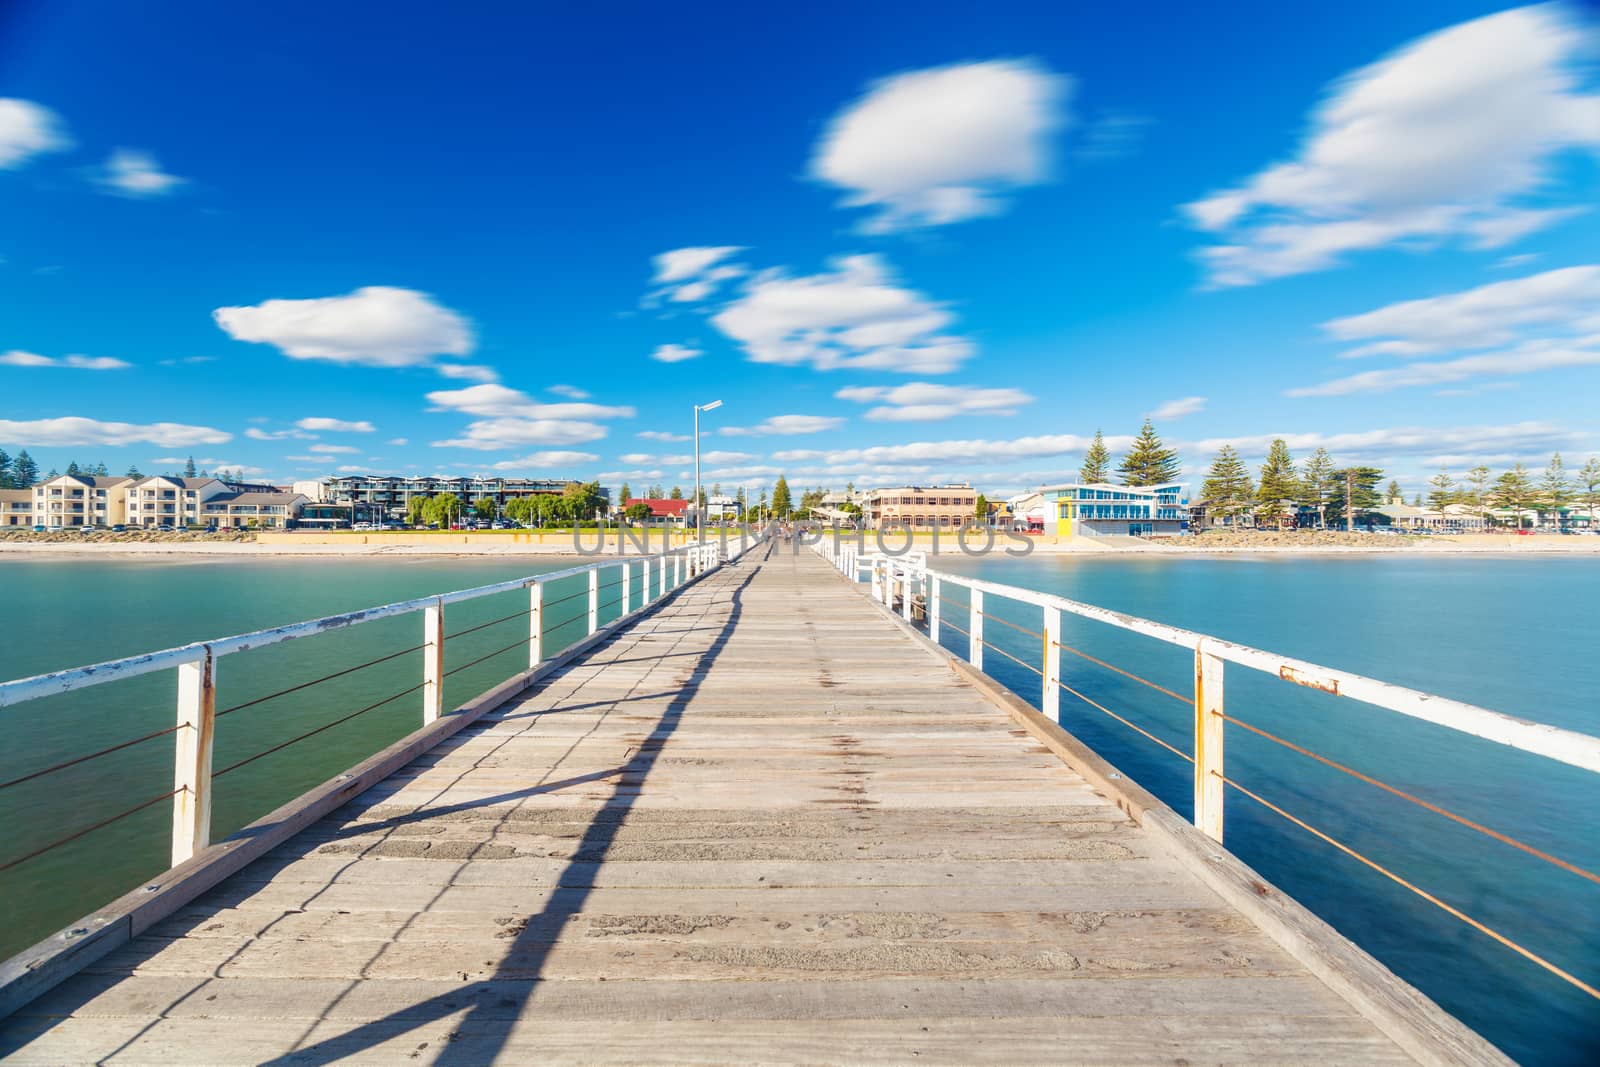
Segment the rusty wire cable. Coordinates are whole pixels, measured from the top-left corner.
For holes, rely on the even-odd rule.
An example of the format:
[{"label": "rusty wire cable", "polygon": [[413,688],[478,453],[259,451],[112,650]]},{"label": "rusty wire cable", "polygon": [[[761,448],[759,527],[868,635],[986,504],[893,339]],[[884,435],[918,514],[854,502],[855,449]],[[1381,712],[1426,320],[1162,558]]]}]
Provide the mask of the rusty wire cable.
[{"label": "rusty wire cable", "polygon": [[479,657],[445,672],[443,677],[448,677],[474,666],[520,647],[526,647],[529,643],[529,638],[520,638],[516,641],[498,650]]},{"label": "rusty wire cable", "polygon": [[1182,751],[1163,739],[1146,730],[1075,689],[1063,681],[1057,679],[1057,685],[1079,699],[1098,709],[1164,748],[1190,763],[1194,764],[1194,757]]},{"label": "rusty wire cable", "polygon": [[1213,771],[1213,775],[1221,779],[1224,783],[1399,885],[1541,967],[1594,998],[1600,1001],[1600,990],[1567,972],[1560,967],[1393,872],[1380,864],[1229,778]]},{"label": "rusty wire cable", "polygon": [[1002,648],[986,640],[980,642],[985,646],[1015,662],[1019,665],[1042,676],[1044,675],[1041,669],[1026,662]]},{"label": "rusty wire cable", "polygon": [[150,807],[183,791],[184,787],[177,787],[83,828],[40,848],[0,864],[0,873],[8,870],[56,848],[69,843],[105,826]]},{"label": "rusty wire cable", "polygon": [[111,746],[92,753],[63,761],[50,766],[0,783],[0,790],[24,783],[90,760],[136,745],[145,741],[176,732],[182,726],[175,724],[134,739]]},{"label": "rusty wire cable", "polygon": [[425,643],[417,645],[341,670],[217,711],[214,717],[219,718],[227,715],[310,687],[423,649],[427,647]]},{"label": "rusty wire cable", "polygon": [[305,739],[325,731],[418,690],[429,683],[423,681],[392,695],[258,753],[213,772],[214,779]]},{"label": "rusty wire cable", "polygon": [[981,616],[986,619],[1006,626],[1030,636],[1043,640],[1045,635],[1039,631],[1035,631],[992,614],[981,612]]},{"label": "rusty wire cable", "polygon": [[1466,818],[1444,808],[1277,736],[1265,730],[1223,713],[1215,713],[1228,722],[1241,727],[1266,739],[1428,810],[1595,883],[1600,885],[1600,875],[1566,861],[1510,836]]},{"label": "rusty wire cable", "polygon": [[1071,653],[1171,697],[1187,705],[1193,705],[1192,697],[1184,695],[1090,655],[1070,646],[1056,642],[1055,647]]}]

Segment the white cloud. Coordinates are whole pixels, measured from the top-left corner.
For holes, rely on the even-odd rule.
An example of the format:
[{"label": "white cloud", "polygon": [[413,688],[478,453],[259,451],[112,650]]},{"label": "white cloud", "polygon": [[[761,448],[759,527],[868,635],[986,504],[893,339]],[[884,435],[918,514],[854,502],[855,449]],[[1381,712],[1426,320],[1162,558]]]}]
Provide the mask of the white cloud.
[{"label": "white cloud", "polygon": [[1170,401],[1163,404],[1151,412],[1150,418],[1157,420],[1175,420],[1202,411],[1206,406],[1207,398],[1203,397],[1193,396]]},{"label": "white cloud", "polygon": [[704,354],[701,350],[686,346],[671,343],[659,345],[650,355],[651,359],[665,363],[675,363],[690,360],[698,357]]},{"label": "white cloud", "polygon": [[599,456],[593,453],[578,451],[550,450],[535,452],[519,458],[502,461],[490,465],[492,469],[501,471],[573,466],[597,461]]},{"label": "white cloud", "polygon": [[26,100],[14,98],[0,98],[0,170],[18,168],[34,156],[44,153],[69,149],[73,144],[60,117],[50,109]]},{"label": "white cloud", "polygon": [[1600,365],[1600,335],[1571,342],[1544,340],[1530,341],[1505,350],[1439,361],[1413,362],[1400,367],[1359,373],[1312,386],[1297,387],[1287,390],[1287,395],[1297,397],[1338,396],[1367,392],[1384,392],[1406,387],[1442,385],[1480,377],[1506,377],[1553,369]]},{"label": "white cloud", "polygon": [[463,436],[433,443],[440,447],[460,447],[485,450],[525,447],[531,445],[569,445],[600,439],[606,435],[606,427],[590,420],[634,416],[635,409],[628,406],[606,406],[581,402],[539,403],[522,392],[499,385],[484,384],[459,390],[430,392],[427,397],[436,409],[458,411],[478,416],[481,420],[469,424]]},{"label": "white cloud", "polygon": [[316,444],[309,446],[309,451],[313,453],[330,454],[357,454],[362,450],[354,446],[326,444]]},{"label": "white cloud", "polygon": [[1554,450],[1580,450],[1586,437],[1547,422],[1529,421],[1511,424],[1462,427],[1401,427],[1342,433],[1273,433],[1214,438],[1181,445],[1189,454],[1208,456],[1228,443],[1247,457],[1263,458],[1275,438],[1282,438],[1296,456],[1303,456],[1322,446],[1340,463],[1410,459],[1423,469],[1437,466],[1440,459],[1448,458],[1457,463],[1467,457],[1547,456]]},{"label": "white cloud", "polygon": [[742,246],[697,246],[677,249],[656,255],[653,260],[656,270],[652,282],[657,285],[685,281],[704,273],[715,264],[742,250]]},{"label": "white cloud", "polygon": [[689,440],[691,435],[659,431],[639,431],[636,436],[644,439],[665,442],[680,442]]},{"label": "white cloud", "polygon": [[484,383],[499,382],[499,375],[492,367],[473,364],[440,363],[433,367],[442,377],[459,380],[466,380]]},{"label": "white cloud", "polygon": [[407,438],[401,437],[397,437],[387,441],[386,444],[392,446],[404,446],[409,443]]},{"label": "white cloud", "polygon": [[897,387],[875,386],[846,387],[835,392],[835,398],[865,403],[883,402],[865,412],[867,419],[877,421],[932,421],[963,415],[1008,416],[1034,400],[1032,396],[1016,388],[983,388],[972,386],[948,386],[914,381]]},{"label": "white cloud", "polygon": [[[224,470],[247,477],[254,477],[269,474],[269,469],[237,463],[228,460],[209,457],[202,457],[194,460],[197,467],[203,470],[211,470],[214,476]],[[159,465],[183,466],[189,462],[189,457],[176,457],[170,456],[149,460],[150,465]]]},{"label": "white cloud", "polygon": [[275,431],[266,431],[253,426],[245,430],[245,436],[251,439],[263,441],[272,441],[288,439],[315,439],[316,435],[296,429],[287,429]]},{"label": "white cloud", "polygon": [[832,272],[793,278],[776,271],[763,272],[748,283],[741,295],[712,318],[715,326],[742,346],[750,361],[791,365],[808,363],[821,371],[844,368],[930,374],[950,373],[975,352],[969,340],[943,332],[954,319],[949,311],[916,292],[896,286],[888,266],[876,255],[856,255],[831,261]]},{"label": "white cloud", "polygon": [[344,296],[299,300],[273,299],[253,307],[223,307],[212,313],[219,326],[236,340],[273,344],[291,358],[382,367],[399,367],[426,364],[439,355],[466,356],[475,344],[470,324],[457,313],[436,303],[425,293],[394,287],[364,287]]},{"label": "white cloud", "polygon": [[[695,461],[692,453],[660,455],[647,453],[626,453],[617,457],[620,462],[636,466],[648,466],[671,467],[690,465]],[[701,453],[702,464],[723,464],[747,462],[759,458],[752,453],[723,450],[708,450]]]},{"label": "white cloud", "polygon": [[[1579,266],[1488,284],[1457,293],[1395,303],[1366,313],[1324,322],[1322,330],[1335,340],[1366,342],[1341,354],[1346,358],[1389,356],[1410,360],[1405,366],[1359,373],[1288,391],[1290,396],[1334,396],[1411,387],[1449,385],[1475,378],[1507,378],[1540,371],[1600,363],[1600,266]],[[1419,358],[1468,350],[1450,359],[1423,360]],[[1461,395],[1464,390],[1441,390],[1442,395]]]},{"label": "white cloud", "polygon": [[166,195],[185,183],[186,179],[164,172],[155,157],[149,153],[135,149],[117,148],[94,174],[95,182],[113,194],[134,198],[151,198]]},{"label": "white cloud", "polygon": [[29,421],[0,420],[0,442],[20,444],[29,447],[88,445],[116,446],[139,443],[153,444],[165,448],[180,448],[203,444],[221,444],[233,439],[231,434],[213,428],[166,422],[150,424],[132,424],[69,416]]},{"label": "white cloud", "polygon": [[1480,348],[1508,343],[1522,336],[1529,327],[1557,327],[1573,331],[1600,330],[1600,266],[1589,265],[1560,269],[1512,280],[1492,283],[1462,292],[1392,304],[1367,313],[1332,320],[1321,325],[1324,332],[1341,341],[1380,339],[1346,355],[1384,354],[1414,356],[1451,348]]},{"label": "white cloud", "polygon": [[1594,33],[1552,4],[1512,10],[1448,27],[1340,80],[1313,116],[1311,130],[1296,159],[1270,166],[1240,185],[1186,206],[1195,226],[1222,234],[1221,242],[1201,251],[1214,285],[1245,285],[1334,266],[1348,253],[1394,244],[1427,247],[1452,239],[1476,248],[1495,248],[1568,216],[1575,208],[1530,206],[1517,198],[1553,192],[1549,161],[1566,148],[1600,148],[1600,95],[1583,92],[1576,62],[1598,42]]},{"label": "white cloud", "polygon": [[110,357],[92,357],[80,355],[68,355],[60,358],[56,358],[19,350],[11,350],[0,355],[0,365],[21,367],[56,368],[67,368],[93,370],[110,370],[127,368],[132,365],[128,362]]},{"label": "white cloud", "polygon": [[[792,459],[821,460],[831,466],[926,464],[975,461],[986,462],[1005,462],[1046,457],[1081,454],[1092,442],[1092,438],[1069,434],[1031,436],[1006,440],[973,439],[915,442],[905,444],[831,450],[824,452],[776,452],[772,458],[780,460]],[[1107,437],[1104,442],[1113,450],[1125,448],[1132,440],[1127,437]]]},{"label": "white cloud", "polygon": [[310,431],[367,433],[374,432],[375,428],[371,422],[365,420],[351,421],[327,417],[308,417],[298,420],[296,425],[299,429]]},{"label": "white cloud", "polygon": [[838,417],[797,414],[791,414],[771,417],[754,426],[746,427],[725,427],[718,430],[721,434],[731,436],[779,435],[796,435],[828,431],[843,425],[846,420]]},{"label": "white cloud", "polygon": [[582,389],[574,386],[561,384],[547,386],[547,391],[574,400],[588,400],[592,394]]},{"label": "white cloud", "polygon": [[875,208],[878,212],[862,224],[865,231],[882,233],[913,227],[945,224],[1004,212],[1005,193],[1049,178],[1049,137],[1068,120],[1064,107],[1072,82],[1030,61],[995,60],[909,72],[878,81],[858,100],[833,118],[810,163],[812,176],[848,191],[842,206]]}]

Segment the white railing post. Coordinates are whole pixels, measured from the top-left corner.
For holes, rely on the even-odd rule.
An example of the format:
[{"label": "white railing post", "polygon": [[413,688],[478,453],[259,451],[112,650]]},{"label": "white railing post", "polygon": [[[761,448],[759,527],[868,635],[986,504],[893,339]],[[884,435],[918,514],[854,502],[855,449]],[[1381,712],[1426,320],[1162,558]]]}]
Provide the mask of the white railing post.
[{"label": "white railing post", "polygon": [[930,575],[930,590],[927,607],[927,613],[929,621],[929,635],[932,641],[938,643],[940,639],[940,630],[941,612],[940,608],[941,586],[941,579],[936,575]]},{"label": "white railing post", "polygon": [[682,584],[682,570],[684,554],[680,552],[673,555],[673,566],[672,587],[675,589]]},{"label": "white railing post", "polygon": [[424,649],[423,724],[427,725],[437,720],[442,714],[444,670],[444,645],[445,641],[443,600],[439,599],[424,609]]},{"label": "white railing post", "polygon": [[658,596],[664,596],[667,590],[667,556],[664,554],[658,558],[658,565],[659,569],[658,578]]},{"label": "white railing post", "polygon": [[598,590],[599,565],[590,568],[588,572],[588,611],[587,618],[589,635],[594,634],[598,628]]},{"label": "white railing post", "polygon": [[1195,705],[1194,760],[1194,825],[1219,843],[1223,841],[1224,780],[1224,660],[1205,651],[1205,638],[1196,646],[1194,698]]},{"label": "white railing post", "polygon": [[1060,660],[1059,645],[1061,636],[1062,614],[1059,608],[1047,605],[1043,610],[1043,662],[1041,711],[1053,721],[1060,723]]},{"label": "white railing post", "polygon": [[902,606],[901,614],[904,621],[911,622],[913,618],[913,608],[915,581],[911,564],[907,563],[901,569],[902,577],[901,584]]},{"label": "white railing post", "polygon": [[626,616],[631,611],[631,562],[624,561],[622,565],[621,590],[621,615]]},{"label": "white railing post", "polygon": [[982,671],[984,650],[983,639],[983,591],[975,586],[969,588],[970,597],[969,628],[969,662],[976,668]]},{"label": "white railing post", "polygon": [[535,581],[529,588],[530,601],[529,648],[529,669],[536,668],[542,661],[542,626],[543,584]]},{"label": "white railing post", "polygon": [[176,748],[171,845],[171,866],[183,863],[209,844],[211,813],[211,786],[215,704],[215,661],[208,647],[202,660],[178,665],[177,722],[179,728],[175,735]]}]

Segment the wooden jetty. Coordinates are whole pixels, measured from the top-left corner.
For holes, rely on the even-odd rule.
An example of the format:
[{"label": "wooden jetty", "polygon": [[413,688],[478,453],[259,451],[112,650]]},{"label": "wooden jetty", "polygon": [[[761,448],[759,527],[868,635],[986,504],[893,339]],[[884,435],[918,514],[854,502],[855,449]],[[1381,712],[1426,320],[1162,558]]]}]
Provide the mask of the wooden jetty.
[{"label": "wooden jetty", "polygon": [[951,659],[844,580],[822,559],[775,545],[721,566],[129,942],[98,959],[0,1024],[0,1058],[9,1063],[854,1063],[1276,1063],[1503,1062],[1497,1052],[1130,783],[1124,783],[1059,728]]}]

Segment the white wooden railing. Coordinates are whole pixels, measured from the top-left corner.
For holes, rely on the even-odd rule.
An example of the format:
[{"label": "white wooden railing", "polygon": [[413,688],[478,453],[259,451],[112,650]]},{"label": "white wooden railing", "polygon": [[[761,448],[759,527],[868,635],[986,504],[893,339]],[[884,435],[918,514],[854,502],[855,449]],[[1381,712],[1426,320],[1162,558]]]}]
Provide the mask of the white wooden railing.
[{"label": "white wooden railing", "polygon": [[[508,653],[525,640],[530,671],[559,651],[544,648],[547,608],[544,589],[552,582],[587,575],[586,633],[592,637],[600,628],[600,589],[620,585],[620,615],[610,626],[626,621],[690,580],[738,556],[752,541],[741,537],[740,542],[693,544],[648,556],[607,559],[556,571],[173,648],[131,657],[0,683],[0,711],[8,711],[25,702],[163,670],[177,670],[176,726],[168,731],[175,735],[174,789],[154,802],[172,797],[171,864],[176,867],[209,845],[211,833],[212,760],[219,661],[229,655],[413,613],[422,615],[420,682],[398,696],[421,690],[421,726],[426,726],[443,716],[447,606],[524,589],[528,591],[527,635],[498,654]],[[127,746],[120,745],[3,782],[1,789]],[[79,830],[20,858],[24,861],[83,835]],[[4,869],[20,862],[19,858],[0,856]],[[348,666],[319,681],[349,673]],[[122,813],[126,815],[149,806],[149,801]],[[294,686],[283,693],[300,690],[312,682]],[[371,663],[396,659],[392,653]]]}]

